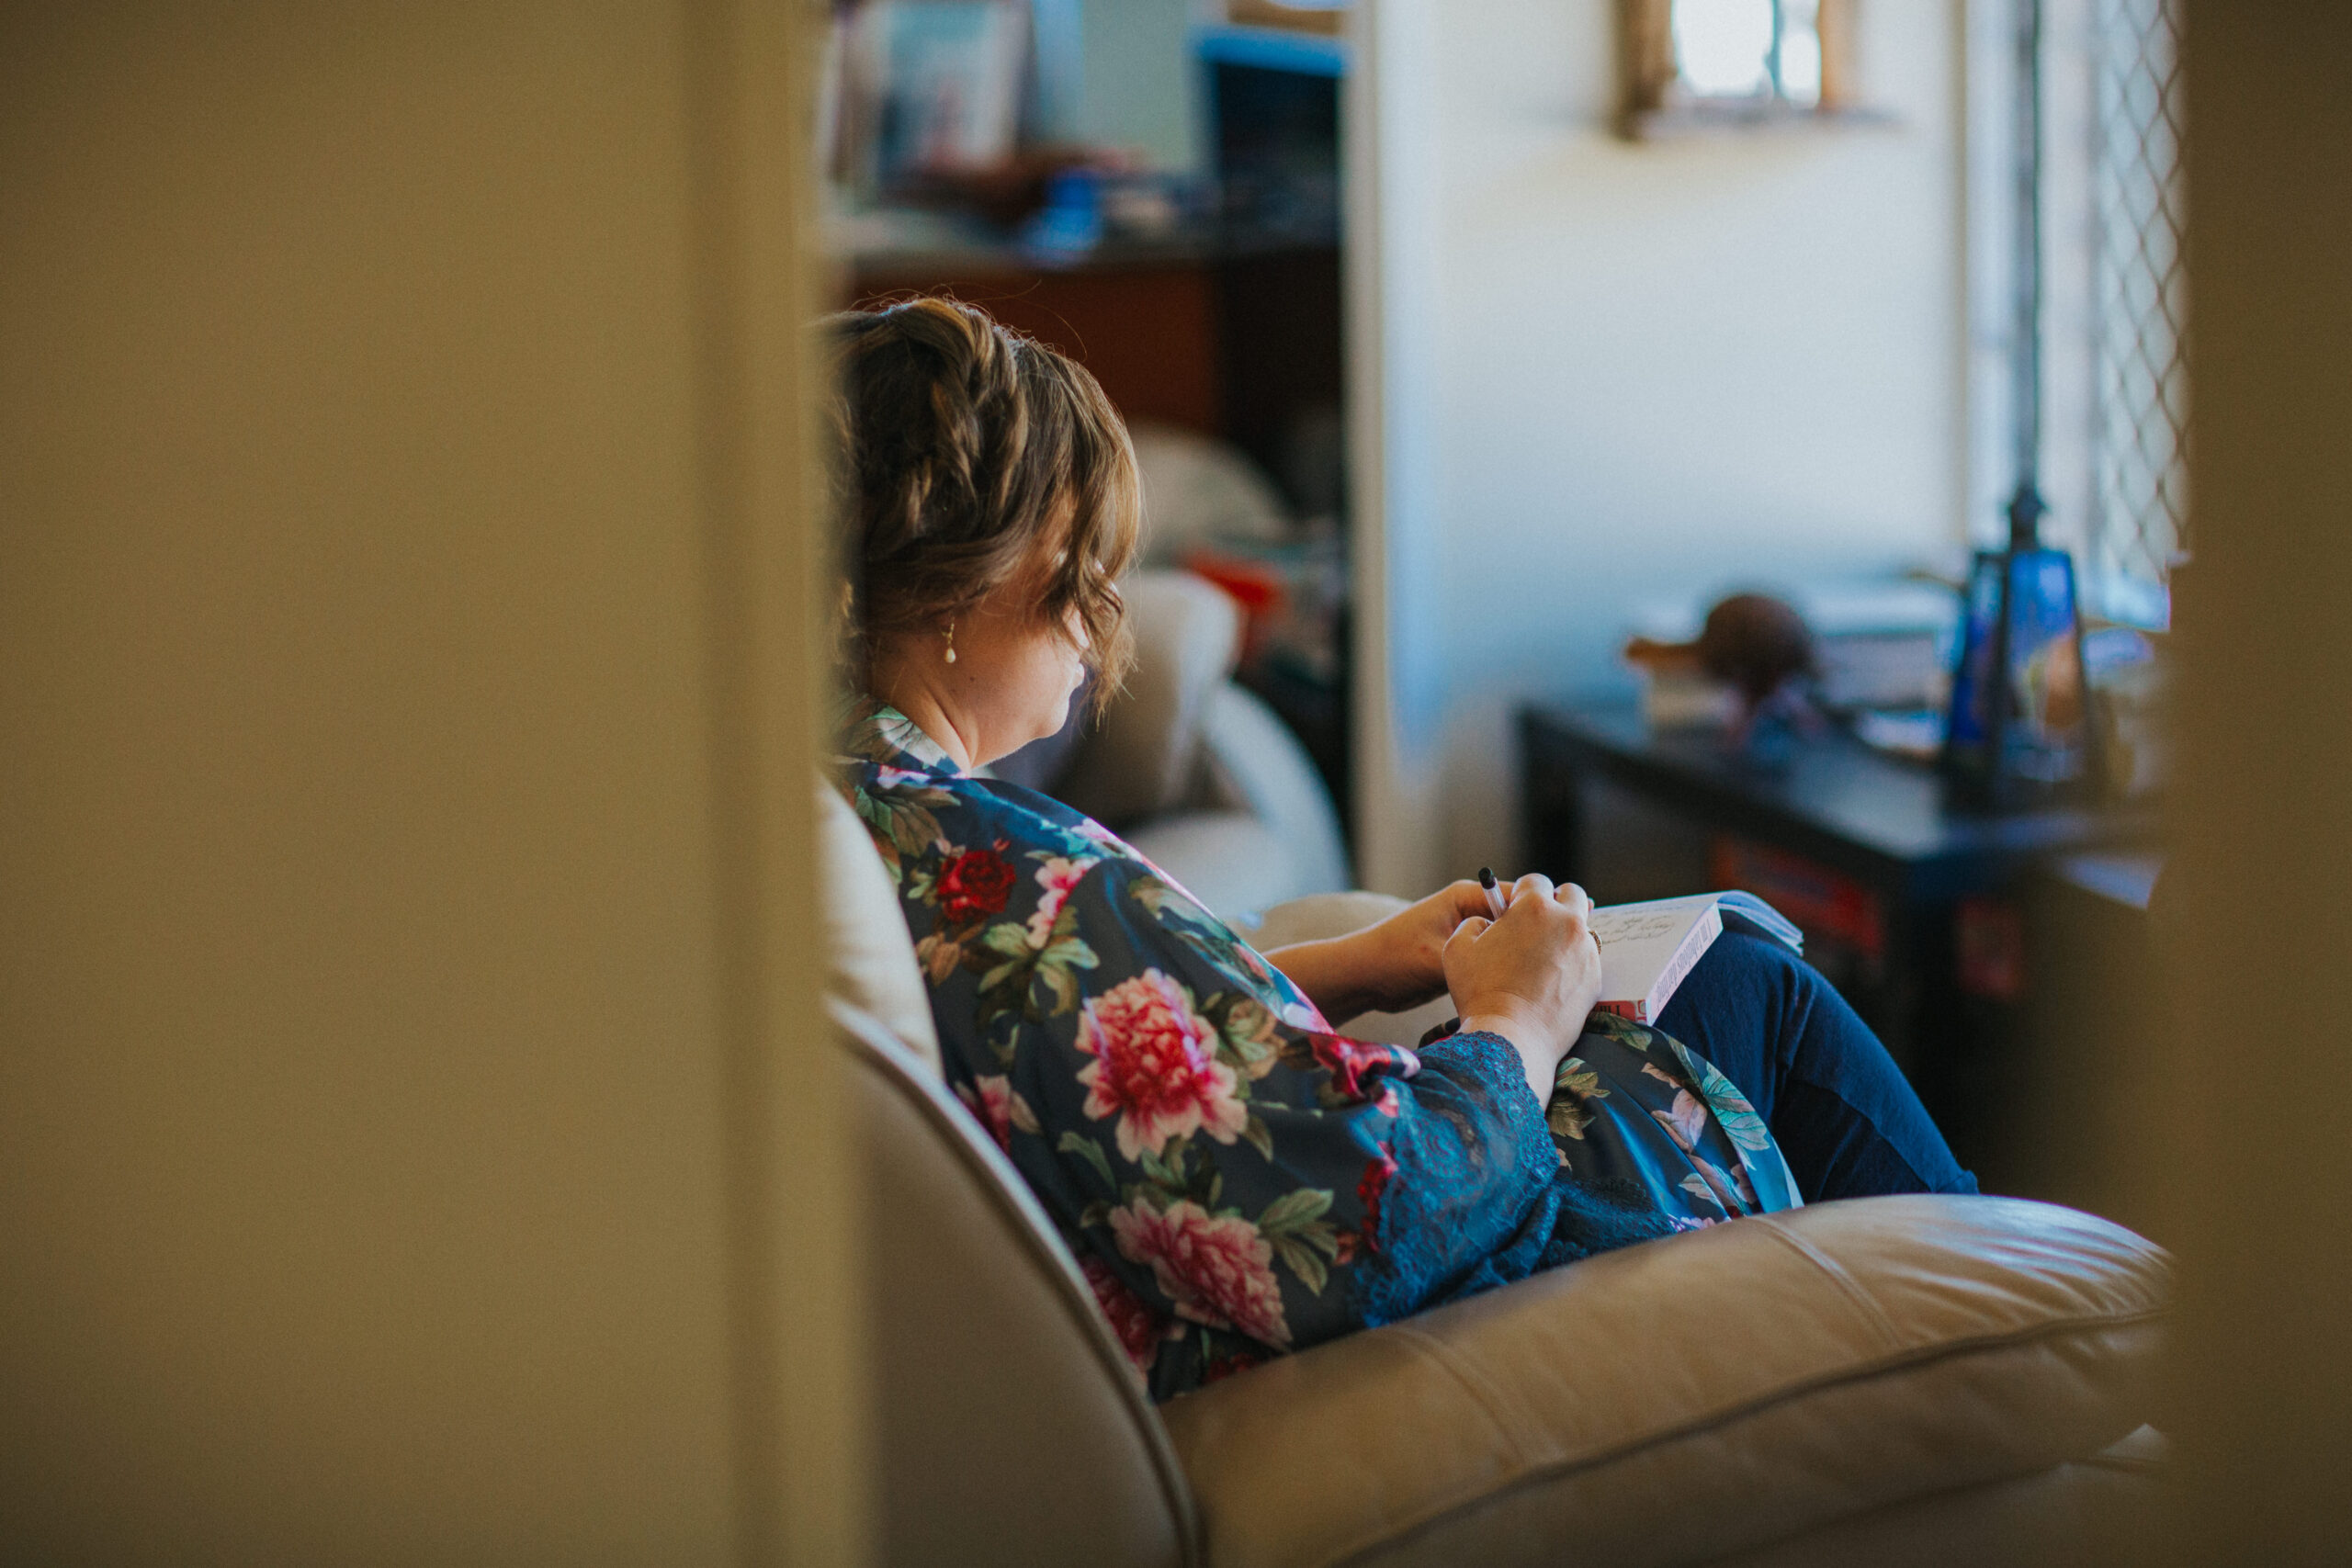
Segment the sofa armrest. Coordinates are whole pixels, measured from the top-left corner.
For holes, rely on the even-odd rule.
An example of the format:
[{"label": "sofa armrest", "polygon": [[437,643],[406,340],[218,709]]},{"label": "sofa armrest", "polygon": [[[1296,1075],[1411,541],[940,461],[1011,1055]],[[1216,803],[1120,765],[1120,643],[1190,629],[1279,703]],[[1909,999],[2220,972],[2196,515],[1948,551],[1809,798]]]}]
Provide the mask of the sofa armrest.
[{"label": "sofa armrest", "polygon": [[1272,1363],[1169,1404],[1161,1413],[1192,1480],[1219,1568],[1298,1568],[1308,1563],[1686,1563],[1764,1545],[1871,1508],[2048,1469],[2097,1452],[2142,1424],[2165,1286],[2165,1256],[2129,1230],[2076,1212],[2007,1198],[1893,1197],[1826,1203],[1622,1250]]}]

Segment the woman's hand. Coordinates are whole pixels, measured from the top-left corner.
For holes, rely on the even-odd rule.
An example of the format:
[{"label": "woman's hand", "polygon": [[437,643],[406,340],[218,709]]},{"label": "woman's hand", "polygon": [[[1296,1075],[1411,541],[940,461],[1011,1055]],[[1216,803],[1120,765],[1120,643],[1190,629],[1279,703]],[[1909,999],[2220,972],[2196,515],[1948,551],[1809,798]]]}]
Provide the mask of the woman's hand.
[{"label": "woman's hand", "polygon": [[1442,950],[1464,919],[1487,916],[1490,909],[1485,891],[1476,881],[1462,880],[1446,886],[1372,926],[1342,937],[1290,945],[1266,954],[1337,1026],[1367,1010],[1400,1012],[1434,999],[1448,989]]},{"label": "woman's hand", "polygon": [[1389,1012],[1403,1011],[1432,1000],[1449,989],[1443,951],[1456,931],[1467,919],[1486,919],[1491,911],[1487,897],[1479,882],[1458,880],[1346,940],[1359,945],[1370,998],[1365,1007]]},{"label": "woman's hand", "polygon": [[1498,1033],[1519,1051],[1538,1105],[1548,1103],[1559,1063],[1578,1038],[1600,995],[1600,960],[1589,926],[1591,905],[1582,889],[1572,884],[1557,887],[1541,874],[1529,874],[1513,885],[1509,908],[1498,920],[1476,916],[1463,919],[1442,949],[1444,978],[1461,1016],[1463,1030]]}]

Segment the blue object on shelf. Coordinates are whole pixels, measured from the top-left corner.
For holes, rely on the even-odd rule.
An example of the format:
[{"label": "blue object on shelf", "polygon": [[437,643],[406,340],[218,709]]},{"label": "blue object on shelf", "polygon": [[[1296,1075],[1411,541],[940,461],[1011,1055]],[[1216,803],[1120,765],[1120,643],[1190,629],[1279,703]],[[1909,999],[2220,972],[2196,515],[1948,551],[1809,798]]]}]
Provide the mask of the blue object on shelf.
[{"label": "blue object on shelf", "polygon": [[1021,247],[1032,259],[1047,265],[1074,263],[1086,257],[1101,244],[1104,231],[1101,183],[1095,171],[1082,167],[1061,170],[1048,179],[1045,206],[1022,228]]},{"label": "blue object on shelf", "polygon": [[1943,761],[1962,792],[1996,808],[2041,799],[2087,784],[2092,758],[2082,642],[2071,558],[2064,552],[2018,543],[2006,551],[1979,551],[1974,562],[1951,700]]},{"label": "blue object on shelf", "polygon": [[1204,61],[1337,78],[1346,73],[1349,51],[1346,42],[1339,39],[1258,28],[1225,25],[1198,28],[1193,33],[1195,51]]}]

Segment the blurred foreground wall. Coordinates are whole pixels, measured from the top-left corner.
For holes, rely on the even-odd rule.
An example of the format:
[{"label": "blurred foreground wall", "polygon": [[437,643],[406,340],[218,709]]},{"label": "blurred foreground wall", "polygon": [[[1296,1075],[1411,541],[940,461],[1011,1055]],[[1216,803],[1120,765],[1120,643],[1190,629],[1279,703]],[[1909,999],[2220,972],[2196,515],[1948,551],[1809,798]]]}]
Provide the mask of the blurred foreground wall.
[{"label": "blurred foreground wall", "polygon": [[[779,612],[741,586],[796,549],[773,470],[788,463],[790,333],[748,348],[767,301],[790,319],[789,202],[751,186],[794,163],[794,121],[774,114],[763,154],[741,122],[779,96],[786,44],[723,6],[497,4],[9,6],[0,30],[0,1561],[45,1562],[679,1562],[776,1558],[784,1448],[775,1251],[814,1269],[837,1248],[821,1147],[784,1213],[763,1208],[763,1149],[825,1098],[762,1102],[763,994],[791,994],[793,931],[765,949],[755,896],[791,885],[808,756],[795,647],[775,654],[766,694],[744,675],[751,633]],[[820,1366],[839,1359],[841,1324],[799,1303],[793,1342]],[[751,759],[763,744],[794,786],[761,823]],[[847,1459],[802,1465],[840,1495]]]},{"label": "blurred foreground wall", "polygon": [[2185,51],[2193,384],[2191,569],[2180,609],[2186,663],[2176,863],[2168,873],[2173,1029],[2120,1088],[2143,1109],[2140,1178],[2167,1216],[2158,1235],[2182,1254],[2183,1283],[2175,1427],[2182,1459],[2177,1510],[2159,1524],[2160,1556],[2179,1564],[2341,1562],[2352,1559],[2352,1505],[2344,1485],[2352,1454],[2352,1190],[2324,1171],[2352,1141],[2352,638],[2343,609],[2352,577],[2352,11],[2325,0],[2190,0]]}]

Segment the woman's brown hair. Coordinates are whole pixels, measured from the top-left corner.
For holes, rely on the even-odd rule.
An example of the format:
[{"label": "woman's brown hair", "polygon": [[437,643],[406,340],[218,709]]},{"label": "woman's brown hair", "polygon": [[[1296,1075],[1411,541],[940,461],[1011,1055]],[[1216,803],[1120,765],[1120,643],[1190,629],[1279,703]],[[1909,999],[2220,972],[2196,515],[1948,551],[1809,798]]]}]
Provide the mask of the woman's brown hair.
[{"label": "woman's brown hair", "polygon": [[1091,375],[1058,353],[1002,326],[978,309],[948,299],[919,298],[877,310],[840,313],[825,323],[834,359],[831,439],[836,506],[849,579],[843,643],[850,681],[862,690],[881,642],[908,630],[944,626],[993,591],[1033,571],[1045,573],[1038,597],[1039,618],[1058,629],[1073,609],[1086,632],[1098,705],[1118,688],[1132,655],[1116,581],[1135,552],[1141,508],[1134,455],[1125,425]]}]

